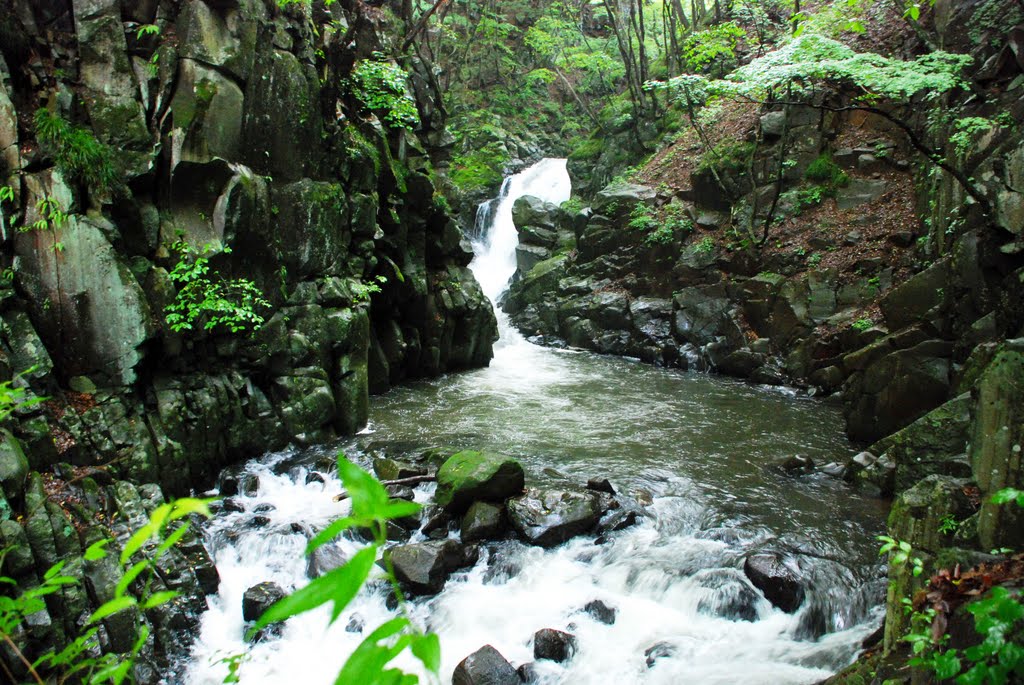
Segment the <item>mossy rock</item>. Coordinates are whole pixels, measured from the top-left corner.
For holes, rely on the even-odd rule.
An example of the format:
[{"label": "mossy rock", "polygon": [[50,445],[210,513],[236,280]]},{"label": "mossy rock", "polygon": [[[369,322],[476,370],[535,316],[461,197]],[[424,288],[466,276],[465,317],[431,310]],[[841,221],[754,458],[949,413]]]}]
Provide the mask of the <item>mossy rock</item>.
[{"label": "mossy rock", "polygon": [[435,496],[436,503],[450,510],[463,510],[475,501],[501,501],[521,493],[525,484],[525,474],[522,466],[516,459],[500,454],[465,450],[450,457],[440,468],[437,475],[437,490]]}]

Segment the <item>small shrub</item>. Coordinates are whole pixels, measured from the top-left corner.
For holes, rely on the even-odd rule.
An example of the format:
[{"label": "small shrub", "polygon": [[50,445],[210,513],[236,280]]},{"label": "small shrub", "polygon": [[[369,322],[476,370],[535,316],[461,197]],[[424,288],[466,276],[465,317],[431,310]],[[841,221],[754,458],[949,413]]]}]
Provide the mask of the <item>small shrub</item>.
[{"label": "small shrub", "polygon": [[696,245],[695,249],[699,252],[705,253],[709,253],[714,250],[715,244],[714,240],[709,236],[704,236]]},{"label": "small shrub", "polygon": [[96,139],[92,132],[85,128],[74,125],[46,109],[41,107],[35,114],[36,137],[40,145],[46,153],[52,155],[57,166],[65,176],[72,180],[78,180],[101,193],[108,190],[116,183],[117,175],[113,165],[111,148]]},{"label": "small shrub", "polygon": [[630,213],[630,219],[627,225],[628,228],[635,231],[641,231],[645,232],[653,230],[658,226],[658,222],[654,215],[653,210],[643,203],[638,203]]},{"label": "small shrub", "polygon": [[865,331],[871,328],[874,324],[870,319],[862,318],[857,320],[852,323],[852,329],[859,331]]},{"label": "small shrub", "polygon": [[372,59],[359,61],[352,73],[353,94],[370,109],[382,112],[384,121],[390,126],[396,128],[413,128],[419,124],[419,117],[415,100],[406,90],[406,74],[400,67],[384,60],[383,54],[375,52]]},{"label": "small shrub", "polygon": [[[170,274],[170,279],[178,286],[176,297],[165,309],[165,320],[174,332],[193,331],[197,325],[208,331],[221,327],[233,333],[248,331],[254,332],[265,320],[256,310],[271,305],[251,280],[239,278],[229,280],[210,273],[209,256],[213,249],[211,245],[204,245],[201,251],[195,252],[185,241],[178,241],[170,247],[181,256]],[[230,249],[225,247],[223,251],[229,253]]]},{"label": "small shrub", "polygon": [[849,181],[849,177],[833,160],[830,153],[824,152],[809,165],[804,174],[805,179],[814,183],[823,184],[832,188],[837,188],[847,185]]}]

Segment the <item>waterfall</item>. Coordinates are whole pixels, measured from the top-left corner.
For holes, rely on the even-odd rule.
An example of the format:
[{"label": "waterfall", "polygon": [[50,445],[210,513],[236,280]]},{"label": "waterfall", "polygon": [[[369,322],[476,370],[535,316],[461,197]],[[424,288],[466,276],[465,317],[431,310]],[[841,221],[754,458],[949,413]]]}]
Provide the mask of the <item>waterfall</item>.
[{"label": "waterfall", "polygon": [[571,184],[566,168],[567,159],[545,159],[504,181],[499,197],[481,206],[477,216],[479,229],[478,241],[474,246],[476,255],[470,266],[484,293],[494,304],[502,292],[506,289],[516,269],[515,249],[518,244],[518,236],[512,217],[512,209],[515,201],[524,196],[531,195],[552,203],[559,204],[570,198]]}]

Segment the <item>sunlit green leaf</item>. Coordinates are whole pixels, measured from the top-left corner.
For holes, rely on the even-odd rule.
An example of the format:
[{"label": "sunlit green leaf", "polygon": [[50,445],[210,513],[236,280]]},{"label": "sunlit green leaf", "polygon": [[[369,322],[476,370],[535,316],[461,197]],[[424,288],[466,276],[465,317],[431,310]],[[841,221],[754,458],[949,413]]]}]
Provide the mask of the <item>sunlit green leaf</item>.
[{"label": "sunlit green leaf", "polygon": [[334,602],[331,621],[335,620],[359,591],[369,574],[376,559],[376,546],[370,546],[359,551],[344,565],[312,581],[308,585],[285,597],[269,607],[257,621],[250,632],[252,634],[266,626],[286,619],[297,614],[312,610],[328,602]]},{"label": "sunlit green leaf", "polygon": [[172,600],[180,594],[174,591],[160,591],[153,594],[145,600],[141,606],[142,610],[147,610],[159,606]]},{"label": "sunlit green leaf", "polygon": [[119,596],[101,605],[90,617],[88,623],[95,623],[111,615],[129,608],[136,606],[137,602],[135,598],[130,596]]},{"label": "sunlit green leaf", "polygon": [[98,541],[89,546],[82,557],[87,561],[94,561],[105,558],[108,554],[105,548],[111,541],[110,537]]}]

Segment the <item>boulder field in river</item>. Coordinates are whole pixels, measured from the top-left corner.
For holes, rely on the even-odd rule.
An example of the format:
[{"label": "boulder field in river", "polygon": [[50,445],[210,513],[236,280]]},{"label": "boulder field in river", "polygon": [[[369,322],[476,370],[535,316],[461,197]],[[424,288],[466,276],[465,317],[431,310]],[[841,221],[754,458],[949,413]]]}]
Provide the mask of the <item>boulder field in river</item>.
[{"label": "boulder field in river", "polygon": [[[488,364],[497,334],[493,310],[467,267],[473,253],[445,204],[435,201],[434,153],[443,160],[444,115],[426,63],[410,66],[420,124],[416,132],[389,127],[351,95],[336,88],[358,60],[373,59],[391,29],[365,14],[363,2],[340,0],[325,11],[312,3],[220,2],[20,2],[0,15],[0,184],[12,189],[2,208],[6,276],[0,284],[0,376],[47,403],[24,405],[0,435],[0,537],[19,548],[2,570],[25,587],[60,560],[66,574],[95,587],[66,589],[15,639],[31,656],[79,634],[78,617],[104,599],[119,577],[119,566],[97,571],[81,551],[100,537],[127,537],[127,521],[138,527],[151,503],[208,487],[222,466],[293,442],[307,445],[361,429],[367,418],[369,397],[405,380]],[[165,315],[176,296],[180,243],[207,257],[210,280],[246,278],[269,306],[253,305],[265,322],[252,335],[217,326],[174,331]],[[31,121],[40,109],[81,129],[82,137],[108,149],[114,184],[101,188],[36,139]],[[190,630],[208,589],[185,571],[166,580],[182,598],[144,614],[152,633],[143,666],[159,672],[173,643],[172,630]],[[117,650],[134,641],[135,624],[119,615],[103,622]],[[112,525],[106,517],[122,511],[124,497],[132,487],[145,502]],[[62,488],[39,487],[39,474],[65,462]],[[39,211],[43,200],[67,216],[49,222]],[[12,231],[40,220],[47,230]],[[209,559],[193,567],[209,576]],[[202,545],[183,546],[200,556]]]},{"label": "boulder field in river", "polygon": [[[525,471],[518,461],[506,455],[471,450],[431,449],[399,461],[378,458],[373,461],[378,473],[395,473],[394,464],[403,463],[408,473],[428,468],[446,454],[436,473],[437,486],[433,503],[425,508],[419,522],[413,525],[431,540],[398,545],[388,549],[387,556],[405,590],[414,595],[431,595],[440,592],[450,575],[458,569],[475,564],[480,550],[475,546],[512,537],[528,544],[551,548],[579,535],[592,534],[598,535],[634,524],[645,513],[635,501],[626,496],[608,494],[613,489],[606,479],[592,478],[584,488],[530,488],[524,491]],[[607,621],[610,610],[602,605],[594,608]],[[458,527],[461,543],[449,537]],[[609,620],[614,623],[614,610]]]}]

